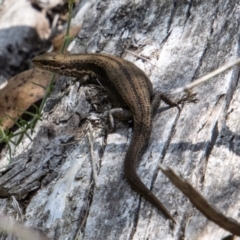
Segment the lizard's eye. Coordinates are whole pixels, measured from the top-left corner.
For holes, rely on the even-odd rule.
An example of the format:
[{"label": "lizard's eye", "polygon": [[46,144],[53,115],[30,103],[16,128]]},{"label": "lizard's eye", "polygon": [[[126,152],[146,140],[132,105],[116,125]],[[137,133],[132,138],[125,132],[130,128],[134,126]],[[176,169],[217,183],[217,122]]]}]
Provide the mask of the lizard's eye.
[{"label": "lizard's eye", "polygon": [[48,61],[46,60],[42,60],[40,63],[44,66],[48,65]]}]

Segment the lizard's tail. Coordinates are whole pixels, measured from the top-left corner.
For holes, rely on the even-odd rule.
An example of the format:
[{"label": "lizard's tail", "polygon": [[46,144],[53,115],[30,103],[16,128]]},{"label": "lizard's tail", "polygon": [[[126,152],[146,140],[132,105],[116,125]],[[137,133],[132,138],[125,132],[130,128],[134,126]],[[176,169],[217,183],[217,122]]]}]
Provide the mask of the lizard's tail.
[{"label": "lizard's tail", "polygon": [[149,131],[145,129],[145,131],[142,129],[136,129],[134,126],[134,130],[132,138],[130,145],[126,154],[124,165],[124,172],[127,179],[132,187],[145,198],[162,212],[166,217],[170,219],[175,223],[176,223],[172,216],[171,215],[165,207],[160,201],[146,186],[141,180],[137,174],[136,171],[136,167],[139,159],[140,159],[143,152],[146,146],[150,133],[150,129]]}]

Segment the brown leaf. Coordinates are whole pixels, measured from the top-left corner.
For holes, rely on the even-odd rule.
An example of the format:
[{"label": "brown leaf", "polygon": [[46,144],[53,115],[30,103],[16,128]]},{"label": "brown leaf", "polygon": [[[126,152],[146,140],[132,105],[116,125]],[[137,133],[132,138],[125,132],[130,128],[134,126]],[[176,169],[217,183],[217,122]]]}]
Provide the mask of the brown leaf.
[{"label": "brown leaf", "polygon": [[43,98],[44,94],[44,89],[32,83],[36,83],[45,87],[47,87],[51,77],[52,73],[36,68],[34,68],[23,72],[11,78],[8,83],[4,88],[0,90],[0,118],[3,118],[2,125],[3,129],[11,128],[15,123],[6,115],[8,115],[15,119],[22,115],[24,111],[28,109],[32,104]]},{"label": "brown leaf", "polygon": [[[53,47],[53,51],[56,52],[60,52],[66,33],[66,30],[64,31],[53,39],[52,41]],[[69,36],[74,38],[74,37],[78,36],[77,35],[80,31],[82,27],[83,26],[78,25],[77,26],[73,26],[71,27],[69,32]]]}]

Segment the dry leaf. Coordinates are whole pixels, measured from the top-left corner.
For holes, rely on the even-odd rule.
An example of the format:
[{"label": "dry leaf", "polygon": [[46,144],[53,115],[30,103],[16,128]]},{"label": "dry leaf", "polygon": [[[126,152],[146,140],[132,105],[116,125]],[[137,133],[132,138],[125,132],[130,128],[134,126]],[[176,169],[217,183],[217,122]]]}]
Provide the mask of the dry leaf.
[{"label": "dry leaf", "polygon": [[35,83],[47,87],[48,84],[51,77],[52,73],[36,68],[34,68],[23,72],[11,78],[8,83],[4,88],[0,90],[0,118],[3,118],[2,125],[3,129],[11,128],[15,123],[6,115],[8,115],[15,119],[22,115],[24,111],[28,109],[32,104],[43,98],[44,94],[44,89],[32,83]]},{"label": "dry leaf", "polygon": [[[56,52],[60,52],[62,45],[63,42],[66,34],[66,29],[64,32],[55,37],[52,41],[53,47],[53,51]],[[74,26],[70,28],[69,35],[69,36],[74,38],[74,36],[75,38],[81,29],[83,27],[79,25],[78,26]]]}]

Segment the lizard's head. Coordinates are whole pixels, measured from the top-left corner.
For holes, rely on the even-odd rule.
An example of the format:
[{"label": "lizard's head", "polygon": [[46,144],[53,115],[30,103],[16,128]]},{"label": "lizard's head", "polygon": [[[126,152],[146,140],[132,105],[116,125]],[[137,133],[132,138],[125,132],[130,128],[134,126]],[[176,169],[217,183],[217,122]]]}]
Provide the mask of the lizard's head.
[{"label": "lizard's head", "polygon": [[45,70],[50,70],[48,71],[59,73],[67,68],[66,63],[63,61],[66,56],[67,58],[67,54],[65,57],[65,55],[52,52],[48,53],[47,53],[34,57],[36,58],[31,59],[35,66]]}]

